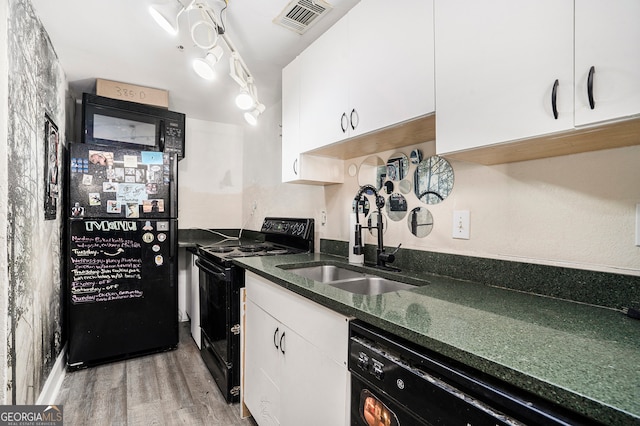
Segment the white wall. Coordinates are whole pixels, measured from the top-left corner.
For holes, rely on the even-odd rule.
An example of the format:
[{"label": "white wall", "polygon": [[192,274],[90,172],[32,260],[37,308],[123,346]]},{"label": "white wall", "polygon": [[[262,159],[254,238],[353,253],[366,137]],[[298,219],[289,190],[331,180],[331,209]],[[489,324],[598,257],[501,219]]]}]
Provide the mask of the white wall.
[{"label": "white wall", "polygon": [[243,129],[239,126],[186,118],[186,137],[185,158],[179,162],[178,202],[179,227],[183,229],[190,228],[237,228],[241,227],[243,179]]},{"label": "white wall", "polygon": [[[410,234],[406,222],[388,221],[384,245],[392,246],[402,243],[403,247],[423,250],[573,267],[584,269],[640,275],[640,248],[634,245],[636,203],[640,203],[640,146],[636,146],[560,157],[492,166],[485,166],[457,161],[451,161],[455,174],[455,184],[451,195],[442,203],[428,207],[434,217],[434,227],[430,236],[420,239]],[[327,207],[330,213],[326,236],[332,239],[347,241],[348,213],[358,186],[357,177],[350,177],[346,171],[350,164],[360,165],[365,156],[345,162],[345,184],[327,187]],[[452,218],[454,210],[470,210],[470,240],[452,239]],[[433,142],[419,145],[425,156],[435,153]],[[407,196],[409,210],[417,206],[423,206],[412,193]],[[385,160],[394,152],[389,151],[378,155]],[[375,237],[370,236],[367,242],[375,245]],[[412,147],[400,150],[408,156]],[[414,165],[410,170],[413,176]]]},{"label": "white wall", "polygon": [[[285,183],[281,183],[281,104],[279,103],[264,112],[259,118],[257,127],[245,126],[245,132],[244,179],[243,214],[247,229],[259,230],[263,220],[266,216],[277,217],[308,217],[316,219],[316,244],[324,231],[324,227],[320,226],[319,221],[322,210],[326,209],[325,191],[323,187]],[[252,217],[251,213],[252,206],[254,202],[257,207]]]}]

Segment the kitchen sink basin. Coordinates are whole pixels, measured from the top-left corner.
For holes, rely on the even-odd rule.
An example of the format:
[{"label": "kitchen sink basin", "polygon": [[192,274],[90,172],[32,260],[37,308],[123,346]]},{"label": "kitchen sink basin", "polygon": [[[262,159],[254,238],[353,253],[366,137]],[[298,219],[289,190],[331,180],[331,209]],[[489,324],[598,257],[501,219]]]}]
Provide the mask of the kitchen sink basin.
[{"label": "kitchen sink basin", "polygon": [[309,279],[320,282],[325,283],[347,279],[356,278],[362,278],[365,274],[356,271],[332,265],[317,265],[319,266],[302,267],[300,268],[288,269],[288,271]]},{"label": "kitchen sink basin", "polygon": [[365,272],[346,268],[329,264],[321,264],[301,267],[285,268],[287,271],[314,281],[352,293],[366,295],[376,295],[401,290],[406,290],[416,287],[413,285],[381,277]]},{"label": "kitchen sink basin", "polygon": [[375,276],[366,276],[363,278],[346,280],[337,282],[329,283],[332,287],[338,288],[353,293],[367,295],[373,295],[386,293],[401,290],[406,290],[416,287],[412,285]]}]

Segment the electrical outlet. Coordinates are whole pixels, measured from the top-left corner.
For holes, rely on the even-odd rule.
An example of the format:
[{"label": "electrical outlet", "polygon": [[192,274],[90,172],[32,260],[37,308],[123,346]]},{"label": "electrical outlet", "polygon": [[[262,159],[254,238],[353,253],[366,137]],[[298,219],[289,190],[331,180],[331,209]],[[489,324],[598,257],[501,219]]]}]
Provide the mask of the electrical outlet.
[{"label": "electrical outlet", "polygon": [[640,247],[640,204],[636,204],[636,219],[635,240],[635,245]]},{"label": "electrical outlet", "polygon": [[321,221],[320,219],[321,226],[325,226],[327,222],[327,214],[325,210],[322,210],[320,215],[321,217]]},{"label": "electrical outlet", "polygon": [[255,200],[252,202],[250,215],[253,216],[255,213],[257,209],[257,201]]},{"label": "electrical outlet", "polygon": [[453,238],[458,239],[470,239],[470,232],[469,228],[470,222],[470,211],[466,210],[453,211],[453,225],[452,234]]}]

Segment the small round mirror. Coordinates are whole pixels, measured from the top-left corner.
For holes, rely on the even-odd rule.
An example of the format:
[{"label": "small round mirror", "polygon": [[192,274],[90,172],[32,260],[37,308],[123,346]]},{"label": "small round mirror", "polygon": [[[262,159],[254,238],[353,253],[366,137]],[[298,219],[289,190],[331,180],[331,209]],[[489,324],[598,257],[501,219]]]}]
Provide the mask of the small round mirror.
[{"label": "small round mirror", "polygon": [[437,204],[443,201],[452,192],[454,181],[454,174],[453,169],[448,161],[441,157],[437,156],[432,156],[425,159],[419,163],[415,171],[414,180],[414,193],[419,200],[426,204]]},{"label": "small round mirror", "polygon": [[386,233],[387,228],[386,223],[386,217],[383,215],[378,213],[378,210],[373,210],[367,218],[366,224],[369,228],[370,234],[375,236],[377,231],[376,229],[377,225],[380,220],[382,221],[383,229],[383,234]]},{"label": "small round mirror", "polygon": [[423,207],[417,207],[412,209],[407,219],[407,224],[409,229],[411,233],[417,237],[421,238],[425,237],[430,234],[433,228],[433,216],[427,208]]},{"label": "small round mirror", "polygon": [[405,179],[399,182],[399,189],[402,194],[407,194],[411,192],[411,186],[412,188],[411,182],[409,179]]},{"label": "small round mirror", "polygon": [[422,160],[422,154],[421,150],[417,149],[415,149],[411,151],[410,156],[410,160],[412,164],[419,164]]},{"label": "small round mirror", "polygon": [[365,217],[369,214],[370,208],[370,204],[369,200],[367,196],[362,196],[359,201],[357,207],[357,211],[356,208],[356,200],[352,200],[352,211],[356,212],[356,210],[361,217]]},{"label": "small round mirror", "polygon": [[358,174],[358,184],[361,186],[368,184],[375,186],[379,190],[381,189],[386,177],[386,165],[380,157],[373,155],[365,159],[360,166]]},{"label": "small round mirror", "polygon": [[353,163],[349,165],[348,170],[348,175],[352,177],[355,177],[357,173],[357,168],[356,164],[353,164]]},{"label": "small round mirror", "polygon": [[404,179],[408,174],[409,168],[409,161],[406,155],[402,153],[396,153],[390,157],[387,162],[387,179],[391,181],[400,181]]},{"label": "small round mirror", "polygon": [[402,194],[396,193],[392,193],[389,197],[386,207],[387,216],[394,221],[400,221],[406,216],[407,212],[407,202],[405,198]]}]

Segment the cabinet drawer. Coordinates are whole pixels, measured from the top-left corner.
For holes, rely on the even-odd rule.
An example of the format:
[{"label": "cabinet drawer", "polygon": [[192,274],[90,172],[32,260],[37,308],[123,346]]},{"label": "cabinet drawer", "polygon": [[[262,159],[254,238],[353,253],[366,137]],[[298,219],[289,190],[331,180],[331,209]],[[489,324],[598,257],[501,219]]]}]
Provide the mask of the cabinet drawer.
[{"label": "cabinet drawer", "polygon": [[346,366],[348,357],[348,318],[292,292],[283,288],[272,282],[247,270],[245,283],[247,298],[252,301],[279,321],[315,346],[326,355],[335,361]]}]

